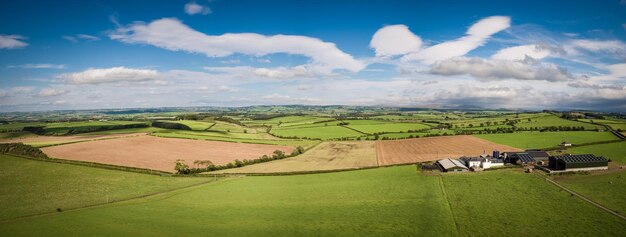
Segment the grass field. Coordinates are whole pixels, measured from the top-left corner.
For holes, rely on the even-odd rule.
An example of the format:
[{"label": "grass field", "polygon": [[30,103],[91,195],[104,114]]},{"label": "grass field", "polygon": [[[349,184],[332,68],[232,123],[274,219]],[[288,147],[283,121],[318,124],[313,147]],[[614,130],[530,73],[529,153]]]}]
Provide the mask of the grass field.
[{"label": "grass field", "polygon": [[279,136],[286,137],[297,137],[304,138],[302,137],[317,139],[334,139],[348,137],[357,137],[365,135],[363,134],[345,127],[339,126],[330,125],[326,126],[322,124],[313,126],[312,125],[302,126],[296,126],[284,128],[276,128],[271,130],[271,133]]},{"label": "grass field", "polygon": [[[53,212],[58,208],[66,209],[102,203],[106,203],[106,195],[112,201],[194,184],[207,181],[203,178],[181,178],[167,177],[118,171],[81,166],[31,160],[4,155],[0,155],[0,166],[4,167],[0,172],[0,202],[2,206],[0,210],[0,220],[4,220],[22,216],[49,212]],[[10,236],[11,234],[0,234],[4,236]]]},{"label": "grass field", "polygon": [[515,124],[516,127],[524,128],[537,127],[541,128],[544,127],[550,127],[554,126],[556,127],[560,126],[575,127],[583,127],[587,130],[599,129],[603,129],[603,127],[596,125],[575,121],[560,118],[554,115],[548,115],[539,117],[530,118],[531,121],[525,120],[522,119],[519,123]]},{"label": "grass field", "polygon": [[232,178],[171,194],[90,209],[14,221],[0,224],[0,236],[24,236],[44,234],[48,236],[198,236],[202,235],[221,236],[434,236],[454,236],[456,232],[453,218],[440,186],[438,177],[421,175],[413,165],[389,168],[311,175]]},{"label": "grass field", "polygon": [[177,120],[175,121],[164,121],[166,122],[177,123],[186,125],[192,129],[193,130],[206,130],[213,126],[216,123],[210,122],[199,121],[191,120]]},{"label": "grass field", "polygon": [[325,142],[300,155],[295,157],[263,163],[232,169],[216,171],[216,173],[263,173],[284,172],[305,171],[328,170],[347,169],[367,167],[378,167],[374,142]]},{"label": "grass field", "polygon": [[600,144],[587,146],[577,147],[570,148],[565,151],[573,154],[594,154],[599,156],[603,156],[608,159],[626,164],[626,142],[615,142],[617,143]]},{"label": "grass field", "polygon": [[594,172],[588,175],[579,175],[557,176],[553,177],[554,180],[571,189],[578,193],[583,195],[613,210],[622,214],[626,214],[626,199],[622,198],[626,196],[626,170],[622,170],[616,171],[612,171]]},{"label": "grass field", "polygon": [[626,229],[626,222],[599,209],[563,191],[534,174],[529,174],[514,170],[499,170],[486,172],[469,174],[452,174],[443,176],[444,184],[461,236],[622,236]]},{"label": "grass field", "polygon": [[622,131],[626,131],[626,120],[620,119],[610,118],[606,118],[608,119],[578,119],[581,121],[591,122],[601,124],[607,125],[616,130],[621,129]]},{"label": "grass field", "polygon": [[514,133],[492,134],[478,134],[474,136],[494,142],[515,147],[522,149],[537,148],[546,148],[558,146],[561,142],[566,141],[575,145],[594,142],[618,140],[619,139],[609,132],[577,131],[570,131],[568,132],[522,132]]},{"label": "grass field", "polygon": [[431,127],[429,126],[418,123],[410,123],[390,122],[374,120],[346,120],[343,122],[347,122],[350,124],[346,126],[364,133],[371,134],[375,133],[396,132],[405,132],[411,130],[418,130],[427,129]]}]

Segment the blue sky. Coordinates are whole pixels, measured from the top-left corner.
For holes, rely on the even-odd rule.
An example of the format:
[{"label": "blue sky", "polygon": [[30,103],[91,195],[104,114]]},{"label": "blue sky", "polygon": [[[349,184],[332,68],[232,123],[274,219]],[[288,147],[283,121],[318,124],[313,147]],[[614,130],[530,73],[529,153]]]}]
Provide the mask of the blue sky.
[{"label": "blue sky", "polygon": [[552,109],[585,109],[626,111],[626,1],[455,1],[301,1],[174,0],[170,1],[0,1],[0,111],[183,106],[236,106],[266,104],[303,104],[320,105],[337,104],[441,107],[459,105],[473,105],[491,108]]}]

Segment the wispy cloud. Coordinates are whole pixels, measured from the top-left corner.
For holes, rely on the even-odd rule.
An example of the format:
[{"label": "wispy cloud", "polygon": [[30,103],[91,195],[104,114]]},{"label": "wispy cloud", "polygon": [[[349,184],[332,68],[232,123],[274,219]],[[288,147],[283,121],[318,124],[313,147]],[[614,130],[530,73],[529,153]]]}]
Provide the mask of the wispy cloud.
[{"label": "wispy cloud", "polygon": [[51,88],[43,88],[45,89],[41,89],[37,95],[39,97],[51,97],[63,95],[69,93],[69,91],[68,90],[64,90]]},{"label": "wispy cloud", "polygon": [[161,76],[157,70],[139,69],[120,67],[113,67],[111,68],[91,68],[81,72],[69,73],[59,75],[57,78],[60,82],[68,84],[95,84],[128,82],[138,82],[161,79]]},{"label": "wispy cloud", "polygon": [[74,35],[66,35],[62,36],[62,38],[73,43],[76,43],[80,41],[81,40],[92,41],[96,41],[100,40],[100,38],[92,35],[84,34],[78,34]]},{"label": "wispy cloud", "polygon": [[33,69],[64,69],[68,67],[64,64],[22,64],[20,65],[10,65],[6,67],[9,68],[14,68]]},{"label": "wispy cloud", "polygon": [[26,37],[18,35],[0,35],[0,49],[16,49],[23,48],[29,45],[27,43],[23,41],[27,38]]}]

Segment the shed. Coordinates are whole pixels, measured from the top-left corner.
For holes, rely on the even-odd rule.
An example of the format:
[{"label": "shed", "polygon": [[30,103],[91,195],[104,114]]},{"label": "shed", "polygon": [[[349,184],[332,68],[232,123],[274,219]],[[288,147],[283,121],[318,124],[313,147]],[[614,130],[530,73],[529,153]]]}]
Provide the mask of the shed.
[{"label": "shed", "polygon": [[449,159],[444,159],[437,161],[438,166],[440,167],[442,171],[447,172],[463,172],[468,171],[468,168],[458,160],[447,158]]},{"label": "shed", "polygon": [[549,168],[553,170],[578,171],[608,169],[608,160],[603,157],[590,154],[582,154],[580,155],[567,155],[550,157],[549,162]]}]

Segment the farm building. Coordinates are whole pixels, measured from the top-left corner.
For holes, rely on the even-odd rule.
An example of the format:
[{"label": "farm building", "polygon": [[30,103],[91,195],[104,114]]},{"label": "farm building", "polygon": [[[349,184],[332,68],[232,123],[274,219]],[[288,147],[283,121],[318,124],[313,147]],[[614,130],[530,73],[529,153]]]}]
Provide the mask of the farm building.
[{"label": "farm building", "polygon": [[567,155],[550,157],[549,162],[549,170],[566,171],[577,171],[600,170],[604,170],[608,169],[608,160],[603,157],[599,157],[591,154],[584,154],[580,155]]},{"label": "farm building", "polygon": [[515,163],[525,165],[534,165],[534,164],[547,162],[550,156],[547,152],[538,150],[528,150],[525,152],[504,152],[504,158],[507,162],[511,163]]},{"label": "farm building", "polygon": [[463,172],[468,171],[468,168],[458,160],[447,158],[449,159],[444,159],[437,161],[437,164],[443,172]]},{"label": "farm building", "polygon": [[494,158],[490,157],[461,157],[460,160],[464,162],[467,167],[472,168],[478,168],[487,169],[498,166],[503,166],[505,162],[501,159]]}]

